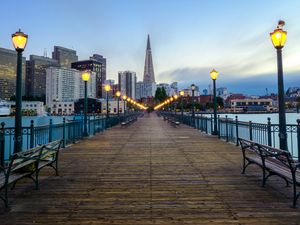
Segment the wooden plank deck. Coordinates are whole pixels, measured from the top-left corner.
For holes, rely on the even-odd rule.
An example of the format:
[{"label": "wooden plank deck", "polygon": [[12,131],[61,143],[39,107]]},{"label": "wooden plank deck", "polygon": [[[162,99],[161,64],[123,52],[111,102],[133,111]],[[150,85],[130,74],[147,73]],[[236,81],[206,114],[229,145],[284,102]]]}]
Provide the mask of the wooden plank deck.
[{"label": "wooden plank deck", "polygon": [[261,187],[260,171],[255,167],[249,168],[246,175],[241,175],[241,153],[239,148],[213,137],[202,134],[194,129],[182,125],[178,128],[174,128],[169,124],[154,115],[146,115],[137,122],[127,128],[115,127],[63,150],[60,159],[60,176],[56,177],[50,168],[43,171],[40,184],[40,190],[34,190],[34,185],[27,181],[20,182],[14,190],[10,191],[10,212],[4,212],[3,204],[0,205],[0,224],[49,224],[53,225],[74,224],[110,224],[139,225],[158,224],[162,225],[205,224],[300,224],[300,209],[291,209],[292,195],[291,187],[285,187],[285,183],[278,179],[272,177],[265,188]]}]

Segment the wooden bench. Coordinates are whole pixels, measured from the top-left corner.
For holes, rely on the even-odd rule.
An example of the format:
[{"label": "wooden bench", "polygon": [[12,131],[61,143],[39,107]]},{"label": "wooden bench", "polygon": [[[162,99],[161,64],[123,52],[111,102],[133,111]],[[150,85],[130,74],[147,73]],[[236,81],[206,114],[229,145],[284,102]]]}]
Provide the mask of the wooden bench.
[{"label": "wooden bench", "polygon": [[173,127],[176,127],[180,125],[180,122],[179,122],[175,120],[170,119],[169,122]]},{"label": "wooden bench", "polygon": [[58,140],[50,143],[46,145],[38,146],[32,149],[22,152],[11,155],[9,160],[4,166],[0,166],[0,198],[4,201],[6,209],[8,206],[8,189],[11,184],[13,189],[17,182],[23,178],[30,178],[35,184],[35,188],[39,190],[39,174],[42,168],[49,166],[55,169],[57,176],[58,174],[58,156],[59,150],[62,144],[62,140]]},{"label": "wooden bench", "polygon": [[121,122],[121,126],[124,127],[128,126],[134,122],[137,121],[137,117],[131,117],[133,118],[129,118],[127,121]]},{"label": "wooden bench", "polygon": [[294,160],[290,152],[283,150],[264,145],[251,141],[245,139],[239,138],[239,142],[241,146],[243,154],[243,169],[242,173],[245,173],[246,168],[251,164],[255,164],[259,166],[262,170],[262,186],[266,186],[265,185],[269,177],[276,175],[284,179],[288,187],[290,183],[293,187],[293,207],[296,207],[298,199],[300,195],[300,191],[297,191],[297,188],[300,187],[300,165],[299,161]]},{"label": "wooden bench", "polygon": [[175,118],[168,117],[164,117],[164,121],[166,121],[172,125],[174,127],[176,127],[180,125],[180,122],[176,120],[175,119]]}]

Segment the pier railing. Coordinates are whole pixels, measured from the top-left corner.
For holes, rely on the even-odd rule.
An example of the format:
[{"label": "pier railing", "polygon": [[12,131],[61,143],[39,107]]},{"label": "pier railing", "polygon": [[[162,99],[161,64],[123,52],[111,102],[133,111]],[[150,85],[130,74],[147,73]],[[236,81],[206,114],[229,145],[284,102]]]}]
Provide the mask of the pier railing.
[{"label": "pier railing", "polygon": [[[38,145],[43,145],[55,140],[64,139],[63,143],[64,147],[69,144],[74,143],[79,140],[83,138],[84,122],[82,116],[78,116],[71,119],[63,118],[62,123],[54,124],[53,123],[52,119],[49,119],[49,124],[41,126],[35,126],[33,119],[28,127],[22,127],[23,137],[23,144],[22,149],[24,150],[32,148]],[[92,136],[99,132],[102,132],[106,129],[117,125],[121,122],[131,119],[133,117],[139,116],[140,112],[131,112],[133,113],[128,113],[120,115],[121,116],[112,115],[108,118],[102,115],[99,116],[95,115],[89,115],[87,124],[89,136]],[[0,125],[0,165],[2,165],[4,161],[8,160],[10,155],[13,153],[14,145],[14,127],[6,127],[4,121]]]},{"label": "pier railing", "polygon": [[[237,116],[233,119],[226,116],[222,117],[218,116],[217,122],[218,132],[218,137],[228,142],[232,142],[238,145],[238,139],[239,137],[247,139],[263,144],[274,147],[279,148],[279,124],[272,124],[270,117],[265,123],[257,123],[250,121],[239,121]],[[204,114],[196,115],[194,118],[190,115],[186,115],[176,114],[168,112],[159,112],[163,116],[171,117],[182,123],[195,128],[207,134],[213,134],[213,129],[214,119],[212,115],[208,114]],[[287,134],[288,148],[289,152],[296,158],[300,158],[300,120],[297,120],[297,124],[287,124],[286,127]]]}]

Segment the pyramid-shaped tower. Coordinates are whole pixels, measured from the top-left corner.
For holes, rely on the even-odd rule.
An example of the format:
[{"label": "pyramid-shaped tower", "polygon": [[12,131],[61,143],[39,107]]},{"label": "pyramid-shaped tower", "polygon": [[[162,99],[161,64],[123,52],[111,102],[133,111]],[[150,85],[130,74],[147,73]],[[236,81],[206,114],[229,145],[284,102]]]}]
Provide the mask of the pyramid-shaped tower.
[{"label": "pyramid-shaped tower", "polygon": [[151,47],[150,42],[150,37],[148,33],[147,45],[146,52],[146,53],[144,69],[144,73],[143,82],[146,83],[154,83],[155,81],[154,71],[152,57]]}]

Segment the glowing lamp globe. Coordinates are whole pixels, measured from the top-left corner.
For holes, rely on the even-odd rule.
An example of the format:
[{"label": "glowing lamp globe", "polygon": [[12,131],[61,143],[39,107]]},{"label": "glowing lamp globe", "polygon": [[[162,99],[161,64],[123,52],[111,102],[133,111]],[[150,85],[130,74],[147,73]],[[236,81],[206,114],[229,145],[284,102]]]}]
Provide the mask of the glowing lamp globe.
[{"label": "glowing lamp globe", "polygon": [[270,33],[271,40],[275,48],[283,48],[285,44],[287,37],[287,32],[282,30],[282,28],[285,24],[285,22],[281,20],[280,20],[277,27],[274,31]]},{"label": "glowing lamp globe", "polygon": [[180,91],[180,96],[184,96],[184,91]]},{"label": "glowing lamp globe", "polygon": [[121,96],[121,92],[119,91],[117,91],[116,94],[117,97],[120,97]]},{"label": "glowing lamp globe", "polygon": [[110,85],[105,85],[104,89],[105,89],[106,92],[109,92],[111,89]]},{"label": "glowing lamp globe", "polygon": [[84,72],[82,75],[82,80],[84,81],[88,81],[90,78],[90,73],[88,72]]},{"label": "glowing lamp globe", "polygon": [[218,77],[219,73],[214,69],[210,72],[210,76],[212,80],[216,80]]},{"label": "glowing lamp globe", "polygon": [[275,48],[283,48],[286,41],[287,36],[287,32],[282,30],[283,29],[275,29],[271,34],[270,32],[271,39],[273,44]]},{"label": "glowing lamp globe", "polygon": [[14,47],[16,50],[17,51],[23,51],[25,48],[27,43],[28,35],[24,34],[26,33],[21,32],[20,28],[19,31],[18,31],[13,34],[12,35],[12,40]]},{"label": "glowing lamp globe", "polygon": [[127,96],[125,95],[121,98],[125,101],[127,98]]}]

